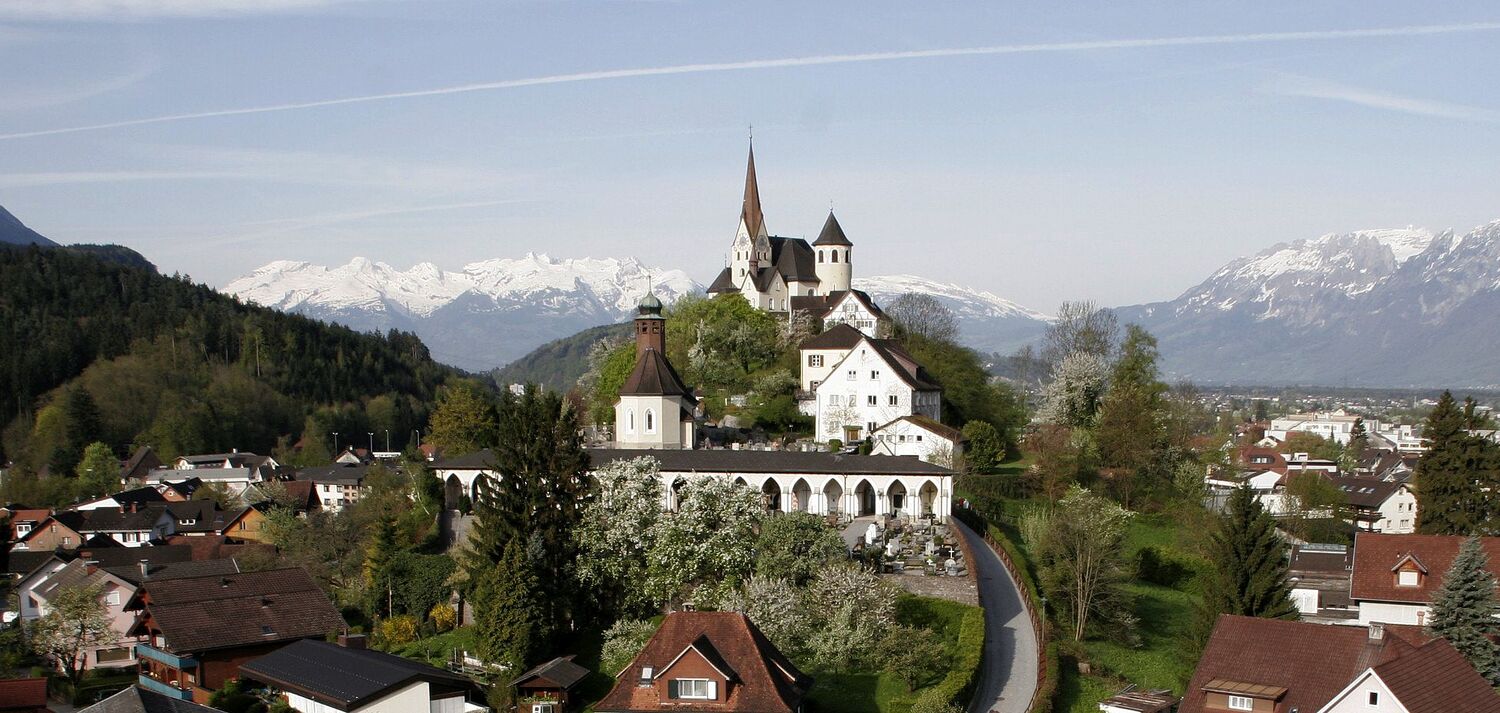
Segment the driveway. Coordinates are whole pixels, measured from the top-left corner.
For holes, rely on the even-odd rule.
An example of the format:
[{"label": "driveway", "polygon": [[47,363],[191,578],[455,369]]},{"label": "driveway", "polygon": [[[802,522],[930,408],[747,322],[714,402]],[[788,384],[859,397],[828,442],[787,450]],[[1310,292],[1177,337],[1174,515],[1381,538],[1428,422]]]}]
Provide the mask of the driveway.
[{"label": "driveway", "polygon": [[985,610],[986,633],[984,665],[967,713],[1026,713],[1037,686],[1038,662],[1038,643],[1021,598],[1023,594],[997,554],[975,533],[955,518],[949,518],[949,526],[967,540],[974,559],[969,565],[977,578],[981,605]]}]

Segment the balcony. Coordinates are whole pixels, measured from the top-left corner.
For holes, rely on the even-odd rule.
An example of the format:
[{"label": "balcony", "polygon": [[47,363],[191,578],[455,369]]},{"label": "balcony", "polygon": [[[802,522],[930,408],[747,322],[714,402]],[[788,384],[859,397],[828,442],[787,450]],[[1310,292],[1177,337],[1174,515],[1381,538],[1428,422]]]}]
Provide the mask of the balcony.
[{"label": "balcony", "polygon": [[180,700],[192,701],[193,695],[190,689],[181,689],[143,674],[138,677],[138,685],[148,690]]},{"label": "balcony", "polygon": [[136,655],[138,659],[155,661],[179,670],[184,670],[196,668],[198,664],[197,659],[171,654],[143,643],[136,645]]}]

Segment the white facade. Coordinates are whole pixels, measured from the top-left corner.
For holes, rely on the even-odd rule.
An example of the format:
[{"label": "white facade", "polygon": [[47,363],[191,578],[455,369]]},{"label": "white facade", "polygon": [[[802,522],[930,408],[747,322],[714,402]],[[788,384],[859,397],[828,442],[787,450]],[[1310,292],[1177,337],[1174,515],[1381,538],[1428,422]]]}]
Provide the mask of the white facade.
[{"label": "white facade", "polygon": [[1408,713],[1408,709],[1402,704],[1380,678],[1373,669],[1367,669],[1328,703],[1321,708],[1318,713]]},{"label": "white facade", "polygon": [[[1310,433],[1335,442],[1341,445],[1347,445],[1354,424],[1359,417],[1342,409],[1328,412],[1293,414],[1272,420],[1266,435],[1285,441],[1288,434],[1294,432]],[[1381,423],[1376,420],[1365,419],[1364,424],[1367,433],[1382,431]]]},{"label": "white facade", "polygon": [[873,453],[878,455],[911,456],[923,461],[954,469],[962,457],[963,449],[959,438],[930,427],[909,418],[902,418],[883,425],[873,435]]},{"label": "white facade", "polygon": [[934,420],[941,420],[941,391],[920,391],[908,384],[902,374],[900,365],[889,363],[879,351],[864,340],[852,349],[830,371],[816,389],[815,438],[819,440],[840,439],[847,441],[862,440],[881,426],[903,416],[922,414]]},{"label": "white facade", "polygon": [[[868,337],[879,339],[880,317],[851,292],[846,292],[837,302],[830,307],[830,311],[824,317],[825,330],[837,324],[846,324],[857,329]],[[847,290],[848,286],[837,289]],[[817,248],[821,252],[825,248]]]},{"label": "white facade", "polygon": [[1430,612],[1430,605],[1418,603],[1406,603],[1358,601],[1359,624],[1381,623],[1426,626]]},{"label": "white facade", "polygon": [[[682,397],[659,395],[622,395],[615,405],[616,441],[620,448],[661,449],[693,448],[695,439],[695,424],[691,416],[693,410]],[[687,418],[682,417],[684,413],[688,414]]]},{"label": "white facade", "polygon": [[1408,534],[1416,532],[1416,513],[1417,499],[1413,489],[1403,484],[1382,503],[1379,509],[1382,518],[1372,526],[1372,531],[1396,534]]},{"label": "white facade", "polygon": [[[820,294],[830,294],[834,292],[850,290],[852,281],[852,247],[845,245],[814,245],[817,262],[815,270],[820,282]],[[815,294],[810,292],[804,294]]]}]

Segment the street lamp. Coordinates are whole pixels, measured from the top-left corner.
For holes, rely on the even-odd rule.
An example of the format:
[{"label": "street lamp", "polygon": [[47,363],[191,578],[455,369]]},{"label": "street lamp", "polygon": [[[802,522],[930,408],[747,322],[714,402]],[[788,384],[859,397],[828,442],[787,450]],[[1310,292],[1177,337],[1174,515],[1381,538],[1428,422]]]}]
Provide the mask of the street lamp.
[{"label": "street lamp", "polygon": [[339,451],[337,443],[339,432],[332,432],[333,440],[333,453],[336,457]]}]

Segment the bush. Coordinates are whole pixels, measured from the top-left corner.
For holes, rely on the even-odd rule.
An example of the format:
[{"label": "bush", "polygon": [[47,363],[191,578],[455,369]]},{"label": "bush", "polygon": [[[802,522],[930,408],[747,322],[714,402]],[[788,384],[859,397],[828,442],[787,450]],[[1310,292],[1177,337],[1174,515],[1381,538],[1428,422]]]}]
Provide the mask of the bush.
[{"label": "bush", "polygon": [[1174,589],[1194,575],[1192,569],[1181,561],[1171,557],[1154,546],[1146,546],[1138,552],[1135,565],[1136,577],[1141,580]]},{"label": "bush", "polygon": [[376,634],[382,647],[389,650],[404,646],[416,640],[418,632],[419,623],[416,617],[411,615],[398,615],[380,621],[376,629]]},{"label": "bush", "polygon": [[650,621],[628,620],[620,620],[613,625],[605,632],[600,657],[600,671],[605,674],[614,677],[624,670],[645,645],[658,627]]},{"label": "bush", "polygon": [[455,628],[457,621],[457,612],[449,603],[441,602],[433,606],[428,615],[436,632],[441,633],[449,631]]},{"label": "bush", "polygon": [[921,694],[913,705],[911,711],[934,711],[940,713],[949,710],[944,706],[967,700],[972,695],[983,660],[985,632],[984,611],[978,607],[965,612],[959,631],[958,639],[949,671],[943,680]]}]

